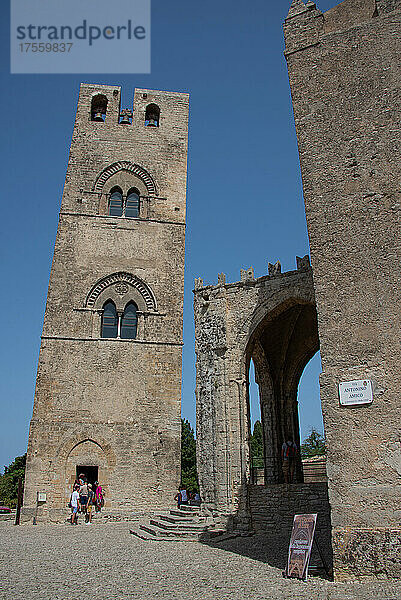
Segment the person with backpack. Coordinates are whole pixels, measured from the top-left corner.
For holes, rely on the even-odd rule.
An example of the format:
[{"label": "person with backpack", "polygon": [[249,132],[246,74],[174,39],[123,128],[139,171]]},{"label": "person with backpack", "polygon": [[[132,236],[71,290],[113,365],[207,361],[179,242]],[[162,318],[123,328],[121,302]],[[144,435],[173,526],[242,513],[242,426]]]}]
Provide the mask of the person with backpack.
[{"label": "person with backpack", "polygon": [[95,494],[90,483],[88,483],[88,495],[87,510],[85,518],[86,523],[88,524],[92,524],[92,514],[93,506],[95,502]]},{"label": "person with backpack", "polygon": [[80,478],[80,484],[81,484],[79,489],[80,501],[80,511],[86,515],[87,510],[88,494],[88,485],[86,481],[86,479]]},{"label": "person with backpack", "polygon": [[282,456],[282,467],[284,479],[285,484],[292,483],[295,471],[297,451],[298,451],[296,444],[291,439],[287,439],[282,446],[281,458]]},{"label": "person with backpack", "polygon": [[177,502],[177,509],[178,507],[179,509],[182,504],[187,505],[188,503],[188,494],[186,489],[182,486],[180,486],[178,492],[174,498]]}]

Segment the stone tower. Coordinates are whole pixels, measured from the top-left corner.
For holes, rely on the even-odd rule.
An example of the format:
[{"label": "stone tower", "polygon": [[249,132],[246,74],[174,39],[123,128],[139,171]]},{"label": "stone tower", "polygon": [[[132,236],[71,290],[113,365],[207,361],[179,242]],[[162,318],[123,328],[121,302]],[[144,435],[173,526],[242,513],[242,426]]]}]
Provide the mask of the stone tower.
[{"label": "stone tower", "polygon": [[82,471],[91,480],[99,479],[105,491],[106,508],[116,511],[159,508],[169,503],[179,482],[180,460],[180,410],[187,154],[188,94],[140,89],[135,90],[133,109],[121,110],[120,87],[82,84],[80,92],[62,201],[48,293],[40,352],[33,415],[30,427],[23,509],[27,518],[35,510],[39,517],[56,520],[64,513],[74,480]]},{"label": "stone tower", "polygon": [[[367,574],[376,572],[399,575],[400,523],[401,442],[400,400],[401,386],[400,320],[401,293],[400,278],[400,128],[401,78],[400,59],[401,0],[347,0],[323,14],[312,1],[293,0],[284,28],[287,59],[301,167],[316,297],[323,372],[321,376],[321,399],[328,449],[329,496],[332,512],[334,563],[337,577],[345,577],[350,573]],[[339,382],[370,380],[373,385],[373,403],[356,406],[342,406],[339,402]]]}]

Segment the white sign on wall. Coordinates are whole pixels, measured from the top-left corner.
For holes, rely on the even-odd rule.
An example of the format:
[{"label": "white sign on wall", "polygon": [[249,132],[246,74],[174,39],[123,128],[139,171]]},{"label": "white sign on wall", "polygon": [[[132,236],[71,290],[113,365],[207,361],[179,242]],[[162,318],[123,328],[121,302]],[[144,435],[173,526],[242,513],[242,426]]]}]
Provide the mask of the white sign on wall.
[{"label": "white sign on wall", "polygon": [[342,382],[339,383],[339,392],[340,404],[345,406],[372,403],[373,399],[372,382],[369,380],[352,380],[354,381]]}]

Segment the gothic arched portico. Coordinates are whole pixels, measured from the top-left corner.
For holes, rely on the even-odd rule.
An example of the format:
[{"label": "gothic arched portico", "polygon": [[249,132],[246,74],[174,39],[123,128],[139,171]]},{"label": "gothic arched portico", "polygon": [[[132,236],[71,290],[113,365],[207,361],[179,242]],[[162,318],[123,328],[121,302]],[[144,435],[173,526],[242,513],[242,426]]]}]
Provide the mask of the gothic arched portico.
[{"label": "gothic arched portico", "polygon": [[[280,265],[270,266],[269,275],[254,279],[252,270],[241,271],[241,281],[227,285],[222,275],[217,286],[203,286],[202,280],[196,280],[195,299],[195,316],[197,371],[197,439],[199,462],[199,478],[205,504],[213,509],[231,513],[246,510],[246,491],[250,476],[249,440],[250,436],[249,401],[249,361],[254,360],[256,379],[259,385],[265,449],[265,482],[278,483],[282,481],[280,450],[285,437],[290,436],[299,443],[297,392],[299,379],[306,364],[319,348],[316,312],[312,274],[307,256],[297,260],[297,270],[281,274]],[[299,464],[297,479],[302,482],[302,472]]]},{"label": "gothic arched portico", "polygon": [[[319,348],[316,309],[314,303],[305,302],[305,298],[290,298],[288,302],[283,303],[271,312],[266,314],[249,338],[245,354],[247,367],[246,375],[249,386],[249,363],[252,358],[255,368],[255,378],[258,385],[261,408],[261,419],[264,442],[264,483],[279,483],[283,481],[280,456],[282,444],[287,439],[292,439],[300,448],[300,436],[297,395],[299,380],[306,365]],[[294,481],[303,482],[301,460],[299,454]]]}]

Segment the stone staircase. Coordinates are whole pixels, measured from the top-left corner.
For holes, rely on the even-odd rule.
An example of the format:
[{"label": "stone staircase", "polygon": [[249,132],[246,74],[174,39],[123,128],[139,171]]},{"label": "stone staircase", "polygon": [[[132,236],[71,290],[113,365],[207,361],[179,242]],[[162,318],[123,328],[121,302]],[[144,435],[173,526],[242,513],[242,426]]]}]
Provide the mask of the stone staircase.
[{"label": "stone staircase", "polygon": [[165,541],[199,541],[213,538],[224,533],[224,531],[217,528],[212,517],[205,516],[198,507],[186,505],[181,505],[180,509],[172,509],[167,513],[159,513],[155,517],[151,518],[144,524],[139,524],[130,530],[130,533],[144,540]]}]

